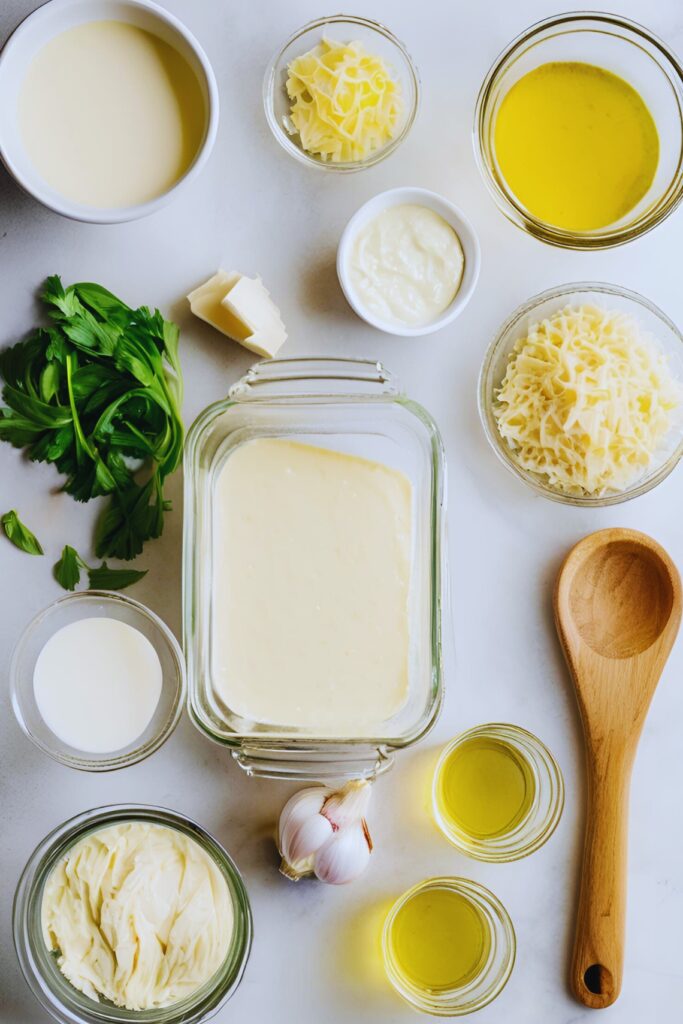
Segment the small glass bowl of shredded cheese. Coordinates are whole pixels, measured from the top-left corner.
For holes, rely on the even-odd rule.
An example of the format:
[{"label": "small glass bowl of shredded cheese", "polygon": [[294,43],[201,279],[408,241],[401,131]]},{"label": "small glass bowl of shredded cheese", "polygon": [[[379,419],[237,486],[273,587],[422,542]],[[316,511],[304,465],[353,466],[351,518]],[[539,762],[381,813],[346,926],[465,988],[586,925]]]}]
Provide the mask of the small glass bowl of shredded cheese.
[{"label": "small glass bowl of shredded cheese", "polygon": [[552,289],[529,300],[509,317],[487,351],[479,381],[479,408],[489,442],[505,466],[543,496],[572,505],[599,506],[615,504],[647,492],[669,474],[683,455],[683,334],[655,305],[636,293],[603,283],[578,283]]},{"label": "small glass bowl of shredded cheese", "polygon": [[373,165],[395,150],[410,130],[418,110],[420,89],[418,71],[405,47],[386,27],[365,18],[338,15],[315,20],[295,32],[273,58],[266,71],[263,88],[264,108],[269,125],[279,143],[298,160],[310,166],[340,172],[351,172]]}]

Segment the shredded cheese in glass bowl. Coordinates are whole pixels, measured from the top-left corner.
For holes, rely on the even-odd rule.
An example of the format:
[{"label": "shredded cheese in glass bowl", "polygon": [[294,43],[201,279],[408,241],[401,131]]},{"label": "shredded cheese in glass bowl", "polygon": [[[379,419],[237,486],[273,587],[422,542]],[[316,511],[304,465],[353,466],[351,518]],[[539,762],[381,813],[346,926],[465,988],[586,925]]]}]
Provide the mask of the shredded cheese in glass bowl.
[{"label": "shredded cheese in glass bowl", "polygon": [[537,296],[510,317],[487,353],[480,381],[480,406],[487,435],[500,458],[514,472],[545,496],[578,505],[613,504],[647,491],[671,471],[683,453],[683,336],[665,315],[641,296],[605,284],[571,285]]},{"label": "shredded cheese in glass bowl", "polygon": [[294,33],[270,62],[264,80],[263,97],[267,120],[278,142],[299,161],[318,168],[342,172],[354,171],[373,165],[393,152],[406,136],[416,118],[419,102],[419,77],[416,67],[402,43],[383,25],[364,18],[340,15],[315,20]]},{"label": "shredded cheese in glass bowl", "polygon": [[292,102],[291,121],[300,138],[303,149],[325,161],[340,162],[365,161],[394,137],[399,127],[402,108],[401,82],[393,78],[391,70],[380,57],[367,51],[361,42],[339,43],[324,37],[318,47],[292,60],[288,65],[287,92]]}]

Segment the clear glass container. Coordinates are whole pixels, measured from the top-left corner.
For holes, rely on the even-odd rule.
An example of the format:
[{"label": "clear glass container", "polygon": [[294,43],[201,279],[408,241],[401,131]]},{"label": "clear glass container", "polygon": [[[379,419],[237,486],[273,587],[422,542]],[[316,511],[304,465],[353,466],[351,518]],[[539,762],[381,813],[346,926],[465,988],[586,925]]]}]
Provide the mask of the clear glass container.
[{"label": "clear glass container", "polygon": [[[61,1024],[198,1024],[211,1018],[227,1001],[240,983],[250,952],[253,931],[250,904],[240,873],[229,855],[217,841],[192,820],[176,812],[159,807],[132,804],[102,807],[85,812],[65,822],[45,837],[32,854],[20,878],[14,899],[13,920],[14,942],[21,970],[31,990],[45,1011]],[[95,1001],[72,986],[60,970],[55,956],[47,947],[42,935],[41,914],[44,887],[55,865],[73,845],[91,833],[116,824],[131,821],[142,821],[177,829],[198,843],[215,862],[225,878],[232,898],[234,914],[234,929],[229,950],[223,965],[209,981],[188,997],[171,1006],[153,1010],[133,1011],[113,1005],[107,1000]]]},{"label": "clear glass container", "polygon": [[[208,737],[231,748],[237,762],[251,774],[298,779],[337,779],[373,776],[390,766],[393,751],[422,739],[435,721],[442,701],[442,607],[447,596],[444,557],[445,458],[439,432],[427,411],[401,394],[396,379],[379,364],[372,361],[310,358],[269,361],[257,364],[230,391],[228,397],[205,410],[191,428],[185,447],[185,512],[183,566],[183,618],[191,719]],[[289,439],[372,459],[404,472],[412,484],[412,554],[409,587],[409,695],[403,708],[373,736],[326,737],[304,728],[291,728],[244,719],[222,703],[212,682],[212,591],[214,547],[212,497],[217,476],[231,453],[246,441],[264,437]]]},{"label": "clear glass container", "polygon": [[[564,783],[562,773],[554,757],[545,745],[531,733],[517,726],[500,723],[490,723],[466,731],[447,744],[440,756],[435,770],[432,793],[433,812],[438,826],[449,841],[464,853],[478,860],[493,862],[506,862],[520,859],[539,849],[551,836],[559,823],[564,805]],[[529,800],[523,814],[513,822],[509,830],[493,835],[474,835],[464,830],[454,818],[447,813],[442,796],[442,784],[445,767],[457,747],[476,739],[499,745],[508,754],[520,760],[523,765]]]},{"label": "clear glass container", "polygon": [[[392,985],[402,998],[414,1008],[434,1016],[449,1017],[461,1016],[482,1008],[494,1000],[506,985],[514,966],[516,951],[516,937],[510,917],[504,907],[492,892],[475,882],[460,877],[438,877],[421,882],[402,895],[391,908],[384,925],[382,944],[385,969]],[[486,940],[485,953],[474,976],[461,986],[453,988],[431,987],[417,983],[402,964],[395,939],[396,924],[400,913],[411,900],[424,893],[436,893],[439,889],[459,895],[469,905],[479,921]]]},{"label": "clear glass container", "polygon": [[[375,164],[394,152],[410,131],[418,112],[420,95],[420,83],[418,71],[405,46],[383,25],[363,17],[336,15],[314,20],[296,31],[284,44],[271,60],[266,70],[263,86],[263,99],[266,118],[275,137],[282,147],[299,162],[318,169],[344,173],[357,171]],[[290,62],[318,46],[324,36],[343,43],[360,42],[368,52],[382,58],[401,86],[403,105],[401,121],[394,137],[364,160],[333,163],[305,151],[300,143],[298,134],[290,119],[291,103],[286,90],[287,69]]]},{"label": "clear glass container", "polygon": [[[16,644],[10,662],[9,676],[12,705],[19,725],[30,740],[53,759],[72,768],[88,771],[110,771],[137,763],[156,751],[172,733],[182,713],[185,701],[185,664],[180,646],[171,631],[160,618],[138,601],[119,593],[92,590],[69,594],[59,599],[42,611],[29,623]],[[45,644],[60,629],[74,622],[91,617],[116,619],[135,628],[149,640],[158,656],[162,671],[161,693],[154,713],[145,731],[128,746],[118,751],[97,754],[72,747],[53,733],[44,720],[36,703],[33,680],[36,661]]]},{"label": "clear glass container", "polygon": [[[641,26],[618,15],[590,12],[568,12],[535,24],[511,42],[497,58],[484,80],[476,104],[473,138],[476,158],[482,178],[499,208],[510,221],[543,242],[566,248],[586,250],[608,248],[630,241],[655,227],[677,207],[683,196],[683,69],[676,55],[657,37]],[[631,84],[643,98],[656,123],[660,142],[659,164],[651,187],[635,208],[619,221],[598,230],[581,232],[562,229],[538,219],[518,200],[505,181],[497,162],[494,143],[495,123],[503,98],[520,78],[540,65],[554,61],[573,61],[593,64],[613,72]]]},{"label": "clear glass container", "polygon": [[516,342],[529,334],[530,327],[569,305],[588,304],[625,313],[631,317],[667,357],[671,373],[683,386],[683,335],[672,321],[655,305],[639,294],[610,284],[591,282],[577,282],[556,287],[534,296],[514,311],[502,326],[486,352],[479,377],[479,413],[488,440],[503,465],[537,493],[552,500],[580,507],[599,507],[617,504],[646,493],[672,472],[683,455],[683,408],[672,420],[672,428],[648,470],[625,489],[596,496],[566,494],[551,487],[541,475],[526,470],[518,464],[513,450],[501,436],[494,413],[497,393],[505,374],[510,356]]}]

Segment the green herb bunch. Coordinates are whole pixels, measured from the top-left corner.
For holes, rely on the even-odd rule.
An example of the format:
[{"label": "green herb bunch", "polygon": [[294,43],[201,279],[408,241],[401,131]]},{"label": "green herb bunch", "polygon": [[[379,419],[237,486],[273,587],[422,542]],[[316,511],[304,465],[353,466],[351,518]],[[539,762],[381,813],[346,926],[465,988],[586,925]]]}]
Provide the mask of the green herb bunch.
[{"label": "green herb bunch", "polygon": [[0,407],[0,438],[25,451],[32,461],[53,463],[66,478],[63,489],[79,502],[107,494],[111,499],[97,525],[95,541],[96,556],[130,560],[141,552],[144,542],[163,533],[164,513],[171,506],[163,497],[164,480],[179,466],[183,448],[182,401],[182,378],[178,355],[179,328],[145,306],[134,310],[98,284],[80,283],[64,288],[58,275],[47,278],[41,295],[52,325],[34,330],[26,339],[0,353],[0,374],[5,381],[1,396],[7,407]]}]

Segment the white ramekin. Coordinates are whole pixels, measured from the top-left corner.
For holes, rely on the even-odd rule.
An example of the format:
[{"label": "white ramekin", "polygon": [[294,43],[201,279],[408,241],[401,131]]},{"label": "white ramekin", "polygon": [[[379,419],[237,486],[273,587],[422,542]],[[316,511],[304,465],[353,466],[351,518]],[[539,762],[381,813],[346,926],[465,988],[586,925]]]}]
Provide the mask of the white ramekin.
[{"label": "white ramekin", "polygon": [[[454,320],[463,310],[471,297],[478,279],[481,259],[479,242],[471,224],[460,209],[438,194],[427,189],[414,187],[400,187],[380,193],[361,206],[348,223],[340,239],[337,254],[337,273],[341,287],[348,302],[358,316],[372,326],[382,331],[396,336],[415,337],[426,335],[439,330]],[[451,303],[438,317],[426,324],[417,326],[403,325],[381,319],[366,308],[353,286],[349,270],[349,263],[354,240],[361,229],[381,212],[389,207],[404,204],[413,204],[425,206],[440,215],[455,230],[462,246],[464,257],[464,269],[460,286]]]},{"label": "white ramekin", "polygon": [[[0,159],[21,187],[45,206],[62,215],[78,221],[106,224],[131,221],[151,214],[166,204],[179,190],[196,177],[208,159],[216,139],[219,111],[218,90],[214,73],[204,51],[196,39],[178,19],[151,0],[50,0],[26,18],[15,30],[0,53]],[[206,120],[204,136],[193,162],[183,176],[167,191],[147,202],[132,206],[112,208],[100,208],[78,203],[65,197],[46,183],[34,167],[23,145],[18,120],[18,99],[26,71],[38,51],[55,36],[75,26],[95,20],[114,20],[125,21],[150,32],[176,48],[192,67],[200,84],[206,108]]]}]

